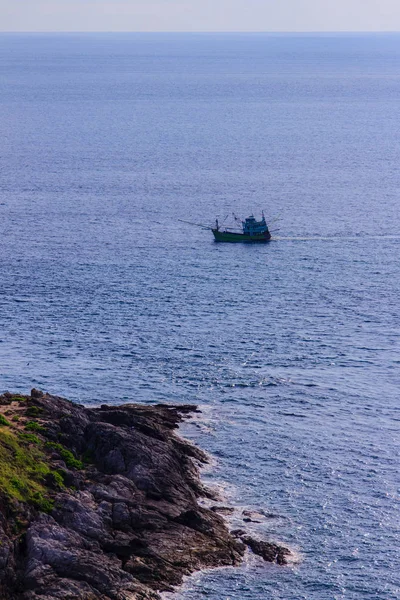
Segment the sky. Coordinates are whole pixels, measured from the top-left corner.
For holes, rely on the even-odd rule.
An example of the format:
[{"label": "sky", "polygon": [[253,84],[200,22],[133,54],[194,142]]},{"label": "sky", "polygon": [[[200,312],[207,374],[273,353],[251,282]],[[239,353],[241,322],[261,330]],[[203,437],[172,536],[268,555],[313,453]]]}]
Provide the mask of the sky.
[{"label": "sky", "polygon": [[268,32],[335,31],[400,31],[400,0],[0,0],[0,31],[18,32],[23,31],[161,31],[262,31]]}]

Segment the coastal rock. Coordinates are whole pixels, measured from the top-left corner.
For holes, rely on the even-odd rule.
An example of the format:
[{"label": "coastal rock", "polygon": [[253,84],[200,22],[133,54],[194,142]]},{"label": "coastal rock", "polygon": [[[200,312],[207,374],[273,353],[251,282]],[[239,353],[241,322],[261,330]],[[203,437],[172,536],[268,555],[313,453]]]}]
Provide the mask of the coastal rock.
[{"label": "coastal rock", "polygon": [[242,513],[243,517],[243,521],[251,522],[255,522],[257,523],[261,521],[265,518],[264,514],[260,512],[248,510],[243,510]]},{"label": "coastal rock", "polygon": [[233,507],[221,506],[211,506],[210,509],[211,510],[214,512],[224,515],[229,515],[233,514],[235,509]]},{"label": "coastal rock", "polygon": [[[0,427],[0,453],[8,470],[0,480],[0,556],[0,599],[5,600],[101,600],[158,600],[160,591],[171,590],[187,575],[197,569],[240,564],[245,548],[244,544],[229,533],[222,517],[214,511],[200,507],[197,500],[200,496],[213,496],[199,481],[198,467],[208,459],[204,452],[176,435],[174,431],[186,414],[197,409],[191,406],[143,405],[103,406],[96,408],[84,407],[33,389],[30,396],[9,395],[0,399],[10,412]],[[20,455],[25,461],[22,466],[17,462]]]},{"label": "coastal rock", "polygon": [[291,553],[287,548],[270,542],[261,541],[246,535],[242,535],[241,540],[256,554],[262,557],[265,561],[275,563],[282,565],[287,564],[288,560],[287,560]]}]

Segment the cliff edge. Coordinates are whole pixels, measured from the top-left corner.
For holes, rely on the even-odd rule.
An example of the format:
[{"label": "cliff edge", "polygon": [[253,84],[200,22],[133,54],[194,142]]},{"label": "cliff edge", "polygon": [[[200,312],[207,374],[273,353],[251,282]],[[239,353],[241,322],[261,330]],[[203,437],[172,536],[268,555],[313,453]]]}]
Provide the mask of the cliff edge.
[{"label": "cliff edge", "polygon": [[[6,393],[0,396],[0,600],[158,600],[160,591],[170,590],[196,569],[240,564],[246,546],[237,536],[230,534],[222,517],[215,512],[198,506],[197,498],[213,495],[200,483],[198,466],[208,459],[201,450],[176,435],[174,431],[187,413],[197,410],[195,406],[143,405],[103,406],[88,408],[33,389],[29,396]],[[269,560],[284,563],[286,549],[268,544]]]}]

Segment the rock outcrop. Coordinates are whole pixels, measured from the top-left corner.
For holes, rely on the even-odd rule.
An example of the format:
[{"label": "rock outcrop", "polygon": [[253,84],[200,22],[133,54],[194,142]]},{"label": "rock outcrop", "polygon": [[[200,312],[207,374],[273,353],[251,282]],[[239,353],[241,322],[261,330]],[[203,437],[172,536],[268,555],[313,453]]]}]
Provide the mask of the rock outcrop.
[{"label": "rock outcrop", "polygon": [[[201,450],[176,435],[174,431],[186,414],[197,409],[193,406],[141,405],[105,406],[88,408],[33,389],[30,396],[4,394],[0,399],[0,600],[15,600],[157,600],[160,591],[171,590],[195,569],[240,564],[246,545],[229,532],[222,516],[199,506],[197,498],[213,495],[201,484],[197,467],[208,459]],[[253,546],[269,559],[283,562],[284,554]]]}]

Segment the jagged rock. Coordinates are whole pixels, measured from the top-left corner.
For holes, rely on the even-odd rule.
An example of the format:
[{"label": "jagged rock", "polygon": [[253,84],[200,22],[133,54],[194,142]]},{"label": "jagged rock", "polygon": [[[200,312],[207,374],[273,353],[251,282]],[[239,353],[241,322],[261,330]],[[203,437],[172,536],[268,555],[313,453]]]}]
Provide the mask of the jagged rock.
[{"label": "jagged rock", "polygon": [[235,509],[233,507],[221,506],[211,506],[210,510],[211,510],[220,514],[229,515],[233,514]]},{"label": "jagged rock", "polygon": [[254,522],[258,523],[264,519],[265,518],[264,514],[260,512],[247,510],[243,510],[242,513],[243,517],[243,521],[248,522]]},{"label": "jagged rock", "polygon": [[244,535],[246,535],[246,531],[242,529],[234,529],[236,530],[231,530],[230,534],[236,538],[239,538]]},{"label": "jagged rock", "polygon": [[[51,469],[42,482],[46,485],[48,498],[53,500],[54,506],[47,515],[27,503],[14,501],[0,488],[0,600],[159,600],[158,591],[170,590],[182,581],[182,577],[199,568],[239,564],[245,549],[244,544],[229,533],[221,516],[198,505],[199,495],[213,495],[204,488],[199,480],[198,465],[207,460],[205,453],[173,433],[180,421],[196,407],[130,405],[87,408],[33,389],[31,394],[18,403],[11,403],[11,410],[18,411],[18,423],[9,423],[10,432],[18,432],[34,415],[39,428],[35,431]],[[64,484],[60,488],[59,476],[61,472]]]},{"label": "jagged rock", "polygon": [[290,552],[287,548],[270,542],[260,541],[248,536],[242,534],[241,539],[255,554],[262,556],[263,559],[268,562],[275,562],[281,565],[287,564],[287,558],[290,554]]}]

